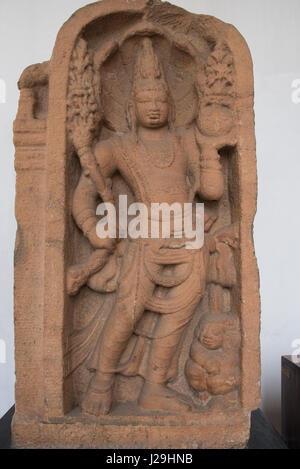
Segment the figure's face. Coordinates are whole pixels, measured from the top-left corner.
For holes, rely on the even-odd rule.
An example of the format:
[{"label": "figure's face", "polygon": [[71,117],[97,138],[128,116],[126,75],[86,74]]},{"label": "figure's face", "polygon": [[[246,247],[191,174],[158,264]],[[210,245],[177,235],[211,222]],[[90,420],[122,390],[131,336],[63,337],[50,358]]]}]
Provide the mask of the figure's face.
[{"label": "figure's face", "polygon": [[222,326],[217,324],[207,324],[201,329],[199,338],[201,343],[207,348],[210,349],[217,349],[221,347],[223,343],[223,335],[224,335]]},{"label": "figure's face", "polygon": [[169,110],[168,97],[166,93],[162,90],[149,90],[145,91],[141,91],[137,92],[135,99],[136,114],[138,123],[140,126],[148,128],[159,128],[165,126],[168,122],[168,116]]}]

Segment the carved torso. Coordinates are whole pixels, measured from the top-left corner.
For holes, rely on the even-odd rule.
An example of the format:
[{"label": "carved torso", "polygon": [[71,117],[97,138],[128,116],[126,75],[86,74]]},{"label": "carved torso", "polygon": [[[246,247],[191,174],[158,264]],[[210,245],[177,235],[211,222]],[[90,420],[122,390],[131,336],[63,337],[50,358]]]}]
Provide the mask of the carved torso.
[{"label": "carved torso", "polygon": [[[161,203],[165,202],[170,204],[177,203],[183,204],[189,201],[189,187],[187,178],[188,158],[182,145],[182,141],[174,134],[170,133],[168,141],[160,143],[159,141],[152,146],[152,141],[147,144],[140,141],[136,142],[133,136],[127,136],[116,139],[112,144],[117,167],[133,191],[137,201],[146,204],[149,208],[152,203]],[[165,151],[163,155],[159,151],[162,144]]]}]

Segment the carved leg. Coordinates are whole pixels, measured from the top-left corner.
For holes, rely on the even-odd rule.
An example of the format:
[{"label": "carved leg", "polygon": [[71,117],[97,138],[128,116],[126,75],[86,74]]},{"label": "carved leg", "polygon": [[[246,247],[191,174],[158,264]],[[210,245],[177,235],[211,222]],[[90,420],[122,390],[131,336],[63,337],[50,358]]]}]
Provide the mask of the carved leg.
[{"label": "carved leg", "polygon": [[154,339],[150,356],[148,374],[139,398],[139,405],[144,408],[155,410],[182,412],[190,411],[193,407],[192,401],[187,397],[167,387],[168,375],[170,365],[180,343],[185,327],[192,317],[194,311],[194,307],[169,315],[162,315],[156,329],[155,334],[158,338]]},{"label": "carved leg", "polygon": [[136,325],[142,316],[146,299],[151,296],[154,288],[153,283],[145,276],[144,269],[143,254],[137,245],[135,254],[133,259],[126,259],[131,262],[130,268],[122,278],[119,289],[119,294],[115,305],[112,312],[107,321],[102,332],[98,354],[98,364],[95,376],[91,381],[86,395],[83,400],[82,408],[85,412],[97,415],[109,413],[112,402],[112,396],[114,380],[114,376],[118,369],[119,361]]},{"label": "carved leg", "polygon": [[207,383],[207,374],[205,370],[193,360],[189,359],[186,364],[185,371],[187,378],[188,376],[188,381],[191,387],[195,390],[200,392],[204,392],[208,390]]},{"label": "carved leg", "polygon": [[96,415],[96,416],[108,414],[110,410],[112,402],[112,394],[113,382],[111,374],[106,376],[103,374],[102,376],[98,375],[95,375],[89,384],[88,389],[83,399],[81,406],[83,411],[89,414]]}]

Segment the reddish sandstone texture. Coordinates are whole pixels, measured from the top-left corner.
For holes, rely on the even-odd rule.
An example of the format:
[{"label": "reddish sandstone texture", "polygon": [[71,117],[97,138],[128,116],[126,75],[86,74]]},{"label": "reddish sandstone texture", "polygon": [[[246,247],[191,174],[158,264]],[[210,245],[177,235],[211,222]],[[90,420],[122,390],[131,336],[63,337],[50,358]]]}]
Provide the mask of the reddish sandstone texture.
[{"label": "reddish sandstone texture", "polygon": [[[61,29],[50,61],[28,67],[21,76],[19,110],[14,124],[17,182],[16,213],[18,223],[15,263],[16,412],[13,423],[14,447],[124,448],[242,448],[248,441],[250,412],[260,405],[260,357],[259,340],[260,318],[259,281],[252,234],[257,185],[253,105],[253,81],[251,57],[246,43],[234,27],[209,16],[191,14],[168,3],[142,0],[102,0],[77,11]],[[126,196],[129,204],[137,201],[149,210],[148,222],[153,222],[151,204],[175,204],[182,210],[189,203],[193,214],[199,202],[204,204],[204,243],[191,249],[185,232],[179,239],[173,226],[169,237],[123,237],[117,225],[115,239],[99,237],[97,205],[101,202],[121,210],[120,196]]]}]

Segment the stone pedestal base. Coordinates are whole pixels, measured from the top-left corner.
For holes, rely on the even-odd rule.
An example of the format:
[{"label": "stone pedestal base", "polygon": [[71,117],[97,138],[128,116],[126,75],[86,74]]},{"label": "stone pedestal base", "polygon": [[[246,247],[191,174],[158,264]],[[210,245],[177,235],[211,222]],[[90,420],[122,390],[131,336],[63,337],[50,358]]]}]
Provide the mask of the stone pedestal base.
[{"label": "stone pedestal base", "polygon": [[155,416],[151,415],[125,415],[125,409],[120,408],[118,413],[98,418],[82,416],[77,409],[65,418],[42,420],[35,418],[26,418],[15,416],[13,423],[13,448],[59,448],[118,449],[205,449],[245,448],[249,439],[250,421],[250,413],[244,413],[240,411],[229,412],[221,414],[195,413],[186,414],[182,416],[174,416],[158,414]]}]

